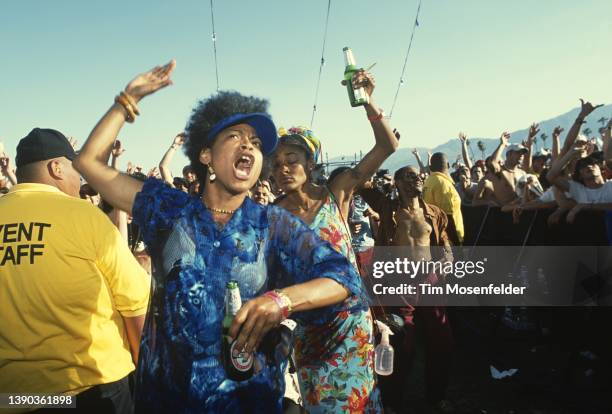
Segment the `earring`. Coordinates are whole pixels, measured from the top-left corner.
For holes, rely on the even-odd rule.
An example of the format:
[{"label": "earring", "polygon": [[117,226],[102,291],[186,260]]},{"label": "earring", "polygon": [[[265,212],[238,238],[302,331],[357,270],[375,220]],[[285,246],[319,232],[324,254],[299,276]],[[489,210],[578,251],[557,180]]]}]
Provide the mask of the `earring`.
[{"label": "earring", "polygon": [[215,181],[216,177],[215,171],[214,171],[213,167],[207,164],[208,173],[209,177],[209,180],[211,183]]}]

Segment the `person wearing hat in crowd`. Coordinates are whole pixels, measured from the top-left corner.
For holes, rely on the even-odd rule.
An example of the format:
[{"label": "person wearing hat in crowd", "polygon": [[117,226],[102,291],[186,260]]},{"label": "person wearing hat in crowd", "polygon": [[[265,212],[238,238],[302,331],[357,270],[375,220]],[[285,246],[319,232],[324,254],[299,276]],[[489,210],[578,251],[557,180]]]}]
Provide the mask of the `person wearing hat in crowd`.
[{"label": "person wearing hat in crowd", "polygon": [[[523,164],[524,158],[528,151],[526,147],[520,144],[509,144],[510,134],[504,131],[500,137],[500,143],[492,155],[485,160],[487,171],[484,178],[480,182],[474,194],[473,205],[479,205],[488,204],[502,206],[514,202],[518,197],[516,193],[516,185],[519,179],[525,172],[521,167]],[[502,164],[501,155],[505,151],[506,159]],[[533,132],[530,128],[530,137]]]},{"label": "person wearing hat in crowd", "polygon": [[0,393],[19,394],[23,393],[76,395],[76,412],[131,413],[133,409],[130,387],[131,375],[138,357],[140,335],[148,303],[150,280],[133,257],[116,229],[102,211],[87,201],[79,199],[80,175],[71,164],[76,155],[67,138],[57,130],[34,128],[17,146],[16,162],[18,183],[0,201],[0,303],[2,307],[0,322]]},{"label": "person wearing hat in crowd", "polygon": [[[577,141],[575,146],[562,157],[555,161],[547,175],[548,180],[561,191],[568,192],[568,195],[577,203],[568,213],[566,218],[568,222],[573,222],[577,214],[582,211],[592,210],[599,211],[605,211],[612,210],[612,181],[606,180],[602,175],[600,164],[600,160],[595,156],[591,155],[581,158],[586,152],[586,141]],[[572,179],[569,179],[561,173],[565,167],[575,161],[574,173],[572,175]]]},{"label": "person wearing hat in crowd", "polygon": [[[144,333],[135,394],[137,412],[164,412],[281,413],[287,352],[277,347],[268,333],[290,315],[301,324],[326,325],[345,306],[344,300],[349,296],[363,297],[365,292],[359,276],[348,260],[319,238],[298,219],[279,207],[259,205],[246,196],[261,174],[263,156],[272,153],[277,141],[276,128],[267,111],[268,101],[223,90],[198,103],[187,124],[184,148],[203,190],[200,197],[190,196],[156,179],[150,179],[143,183],[106,166],[104,160],[125,121],[133,122],[139,112],[137,102],[169,84],[176,63],[172,61],[134,78],[93,130],[74,164],[103,197],[117,207],[130,212],[141,230],[153,262],[155,287]],[[253,364],[253,377],[243,381],[229,380],[221,355],[225,289],[230,279],[237,282],[244,303],[234,318],[228,335],[236,340],[232,346],[239,354],[245,366]]]}]

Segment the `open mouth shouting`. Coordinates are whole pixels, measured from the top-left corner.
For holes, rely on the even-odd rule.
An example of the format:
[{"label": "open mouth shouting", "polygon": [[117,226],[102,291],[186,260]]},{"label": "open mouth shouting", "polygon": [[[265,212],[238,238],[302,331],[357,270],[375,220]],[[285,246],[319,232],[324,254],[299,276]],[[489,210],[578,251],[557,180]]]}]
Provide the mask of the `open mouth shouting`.
[{"label": "open mouth shouting", "polygon": [[242,153],[234,163],[234,174],[237,179],[242,180],[248,180],[251,174],[255,159],[254,156],[248,153]]}]

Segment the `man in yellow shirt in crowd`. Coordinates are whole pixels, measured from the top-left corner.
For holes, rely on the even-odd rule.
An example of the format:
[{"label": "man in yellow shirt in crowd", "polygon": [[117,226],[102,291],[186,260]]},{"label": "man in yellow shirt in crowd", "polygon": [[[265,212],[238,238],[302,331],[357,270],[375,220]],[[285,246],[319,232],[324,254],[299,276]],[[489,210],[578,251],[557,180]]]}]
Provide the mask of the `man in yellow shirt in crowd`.
[{"label": "man in yellow shirt in crowd", "polygon": [[76,154],[66,137],[56,130],[36,128],[18,143],[16,161],[18,182],[0,201],[0,393],[15,395],[26,393],[76,395],[76,412],[130,413],[133,409],[130,387],[131,375],[137,361],[140,336],[149,299],[150,278],[133,257],[126,243],[104,213],[87,201],[79,199],[80,175],[71,166]]},{"label": "man in yellow shirt in crowd", "polygon": [[443,210],[447,215],[449,219],[449,223],[447,231],[449,238],[454,245],[461,245],[464,237],[464,228],[461,210],[461,199],[455,187],[455,185],[448,171],[449,167],[447,156],[443,153],[438,152],[433,154],[430,161],[430,169],[431,173],[424,183],[423,192],[423,197],[425,202],[436,206]]}]

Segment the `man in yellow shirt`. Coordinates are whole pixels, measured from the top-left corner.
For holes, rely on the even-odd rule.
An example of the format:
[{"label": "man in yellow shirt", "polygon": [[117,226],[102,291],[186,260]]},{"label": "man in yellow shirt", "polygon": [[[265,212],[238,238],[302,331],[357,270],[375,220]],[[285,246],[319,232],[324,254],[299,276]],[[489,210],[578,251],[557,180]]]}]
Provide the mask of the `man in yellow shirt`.
[{"label": "man in yellow shirt", "polygon": [[76,394],[76,412],[128,413],[133,411],[129,382],[137,360],[140,335],[149,299],[150,279],[131,254],[126,243],[104,213],[87,201],[79,199],[80,175],[71,166],[76,154],[67,139],[59,131],[36,128],[18,143],[16,160],[18,184],[0,199],[0,393]]},{"label": "man in yellow shirt", "polygon": [[423,197],[425,202],[436,206],[442,209],[449,217],[449,224],[447,232],[451,241],[454,245],[459,245],[463,242],[464,234],[464,228],[461,210],[461,199],[456,189],[453,181],[448,172],[449,164],[445,154],[440,152],[432,154],[430,162],[430,167],[431,175],[425,180],[423,191]]}]

